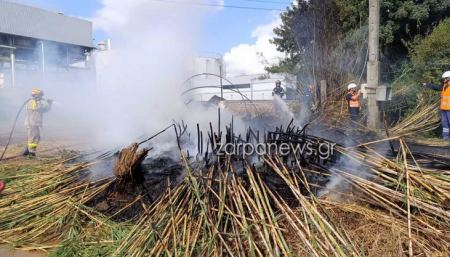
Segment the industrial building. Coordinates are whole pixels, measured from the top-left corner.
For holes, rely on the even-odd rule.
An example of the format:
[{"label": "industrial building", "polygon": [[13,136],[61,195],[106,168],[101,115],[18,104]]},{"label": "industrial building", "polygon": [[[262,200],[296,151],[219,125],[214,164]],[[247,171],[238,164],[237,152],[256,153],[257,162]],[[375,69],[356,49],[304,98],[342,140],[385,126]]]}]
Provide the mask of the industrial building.
[{"label": "industrial building", "polygon": [[226,72],[226,67],[219,57],[211,56],[213,57],[196,57],[193,63],[192,77],[187,81],[186,86],[188,90],[190,90],[192,99],[198,101],[208,101],[214,97],[221,97],[228,101],[253,100],[273,100],[272,92],[276,81],[279,80],[282,82],[282,86],[288,94],[284,97],[289,97],[296,92],[296,88],[295,77],[284,74],[257,74],[234,76],[228,76]]},{"label": "industrial building", "polygon": [[48,85],[59,80],[75,78],[86,75],[95,77],[95,67],[90,62],[91,53],[94,49],[93,42],[92,22],[85,20],[67,16],[63,14],[3,0],[0,0],[0,87],[15,87],[26,88],[30,86],[30,81],[44,85]]}]

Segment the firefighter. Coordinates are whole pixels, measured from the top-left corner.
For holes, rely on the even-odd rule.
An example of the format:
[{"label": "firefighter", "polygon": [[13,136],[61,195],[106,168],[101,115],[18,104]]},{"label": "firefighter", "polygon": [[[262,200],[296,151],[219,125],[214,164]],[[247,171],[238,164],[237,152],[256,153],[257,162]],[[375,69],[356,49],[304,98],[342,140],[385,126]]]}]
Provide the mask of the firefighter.
[{"label": "firefighter", "polygon": [[353,83],[352,83],[348,85],[348,91],[345,97],[345,101],[346,100],[348,104],[348,108],[351,120],[356,122],[357,121],[358,121],[361,104],[360,103],[360,92],[361,91],[357,90],[357,85]]},{"label": "firefighter", "polygon": [[272,95],[278,95],[281,99],[285,95],[285,91],[284,90],[281,86],[281,81],[279,80],[278,79],[275,83],[275,88],[273,90]]},{"label": "firefighter", "polygon": [[26,105],[27,115],[25,122],[25,125],[27,129],[27,138],[28,136],[27,146],[24,151],[23,156],[31,155],[29,156],[35,156],[37,147],[40,141],[40,136],[43,123],[43,113],[48,112],[51,108],[52,104],[52,100],[43,98],[44,94],[42,90],[36,88],[32,90],[32,99],[30,99]]},{"label": "firefighter", "polygon": [[450,126],[450,71],[447,71],[443,74],[442,79],[444,80],[442,85],[439,85],[427,83],[422,84],[426,87],[440,92],[441,99],[440,104],[441,121],[442,127],[442,138],[445,140],[449,140]]}]

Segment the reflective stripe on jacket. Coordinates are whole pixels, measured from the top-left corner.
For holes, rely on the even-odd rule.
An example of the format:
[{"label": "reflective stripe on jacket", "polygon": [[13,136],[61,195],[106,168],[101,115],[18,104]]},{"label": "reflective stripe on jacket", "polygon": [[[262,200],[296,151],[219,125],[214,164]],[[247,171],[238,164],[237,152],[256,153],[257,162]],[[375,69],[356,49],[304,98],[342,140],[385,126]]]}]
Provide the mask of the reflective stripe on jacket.
[{"label": "reflective stripe on jacket", "polygon": [[43,113],[49,111],[51,107],[51,105],[47,100],[43,99],[39,99],[33,98],[26,104],[27,116],[25,122],[25,126],[29,128],[30,127],[37,126],[42,127],[43,119]]},{"label": "reflective stripe on jacket", "polygon": [[360,108],[361,104],[360,105],[359,97],[356,97],[358,96],[350,93],[349,92],[346,96],[346,99],[348,103],[348,106],[351,108]]},{"label": "reflective stripe on jacket", "polygon": [[450,111],[450,85],[447,84],[447,86],[445,86],[442,88],[441,95],[441,102],[440,109],[443,110]]},{"label": "reflective stripe on jacket", "polygon": [[359,99],[357,100],[350,100],[349,103],[349,107],[352,108],[359,108],[360,106],[360,104]]}]

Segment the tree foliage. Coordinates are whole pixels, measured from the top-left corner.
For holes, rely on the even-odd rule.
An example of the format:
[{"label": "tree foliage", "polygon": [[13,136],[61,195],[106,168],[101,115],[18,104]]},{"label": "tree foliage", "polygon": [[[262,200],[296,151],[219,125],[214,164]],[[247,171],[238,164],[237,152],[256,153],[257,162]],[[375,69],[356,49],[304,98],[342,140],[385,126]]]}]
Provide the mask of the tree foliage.
[{"label": "tree foliage", "polygon": [[317,80],[326,80],[333,85],[338,85],[349,79],[348,75],[355,72],[360,66],[355,64],[362,61],[358,57],[366,54],[366,48],[364,44],[367,32],[367,28],[364,26],[359,30],[345,31],[343,23],[339,21],[340,17],[338,2],[334,0],[311,0],[309,1],[300,1],[281,15],[282,25],[274,30],[276,36],[272,42],[276,45],[278,50],[287,54],[288,58],[284,60],[277,66],[269,68],[270,72],[284,72],[289,71],[298,75],[304,80],[304,84],[317,83]]},{"label": "tree foliage", "polygon": [[[272,40],[278,50],[287,54],[287,58],[281,62],[278,66],[270,67],[269,71],[286,71],[297,72],[312,64],[316,74],[321,74],[324,80],[330,76],[324,76],[326,71],[331,73],[330,68],[335,68],[331,63],[336,60],[328,58],[342,46],[343,41],[354,35],[356,31],[364,31],[368,22],[368,0],[298,0],[298,4],[294,5],[281,15],[282,25],[274,30],[276,37]],[[384,67],[391,72],[393,66],[399,67],[408,57],[409,50],[417,39],[430,33],[439,22],[450,16],[450,0],[381,0],[381,16],[380,43],[384,63],[393,65]],[[360,55],[360,49],[355,49],[353,54]],[[360,41],[355,43],[355,47],[361,45]],[[311,57],[313,51],[315,56]]]},{"label": "tree foliage", "polygon": [[450,19],[446,19],[437,26],[430,35],[422,39],[416,41],[412,49],[412,64],[416,72],[417,79],[421,81],[432,81],[435,83],[440,83],[441,74],[445,71],[450,70]]},{"label": "tree foliage", "polygon": [[425,82],[431,82],[440,85],[442,73],[446,70],[450,70],[450,19],[446,19],[439,24],[429,35],[415,40],[410,49],[410,61],[403,65],[401,70],[399,69],[395,74],[395,79],[393,83],[394,91],[394,100],[389,104],[403,106],[407,113],[414,112],[419,104],[428,101],[438,101],[439,97],[439,93],[425,88],[421,84]]},{"label": "tree foliage", "polygon": [[419,37],[429,34],[438,23],[444,19],[450,16],[450,0],[382,0],[381,11],[381,21],[382,23],[380,36],[383,53],[398,57],[402,57],[408,53],[408,49],[413,42]]}]

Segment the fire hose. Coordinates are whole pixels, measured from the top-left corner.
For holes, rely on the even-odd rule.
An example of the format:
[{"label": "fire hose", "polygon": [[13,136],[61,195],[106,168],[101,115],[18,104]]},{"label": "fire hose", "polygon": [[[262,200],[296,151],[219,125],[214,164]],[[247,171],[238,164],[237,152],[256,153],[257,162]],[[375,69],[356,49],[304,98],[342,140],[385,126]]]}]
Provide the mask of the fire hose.
[{"label": "fire hose", "polygon": [[4,159],[3,158],[7,150],[12,138],[12,136],[14,132],[17,122],[18,119],[22,111],[26,105],[31,99],[31,98],[25,101],[20,108],[16,116],[11,130],[9,136],[7,143],[3,152],[1,156],[0,157],[0,161]]}]

